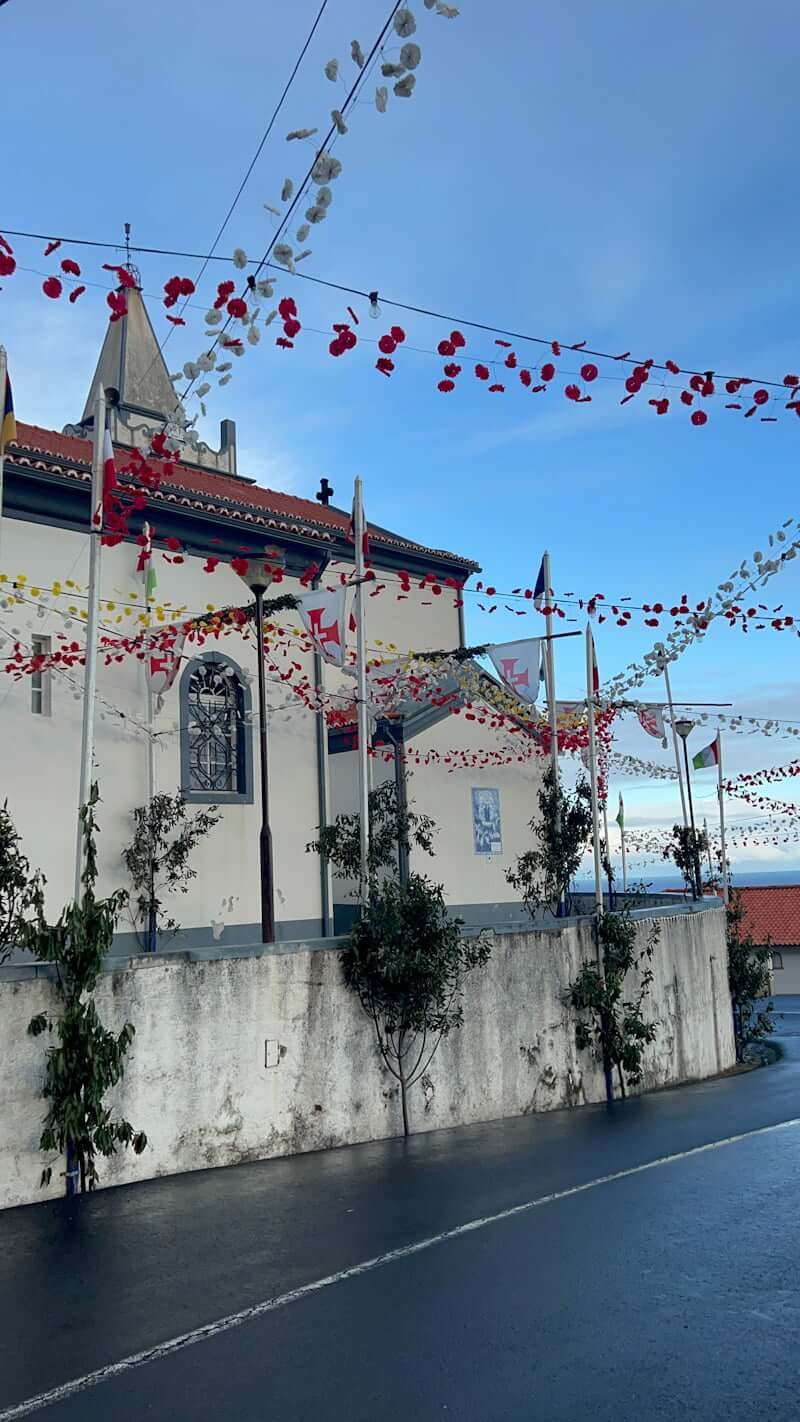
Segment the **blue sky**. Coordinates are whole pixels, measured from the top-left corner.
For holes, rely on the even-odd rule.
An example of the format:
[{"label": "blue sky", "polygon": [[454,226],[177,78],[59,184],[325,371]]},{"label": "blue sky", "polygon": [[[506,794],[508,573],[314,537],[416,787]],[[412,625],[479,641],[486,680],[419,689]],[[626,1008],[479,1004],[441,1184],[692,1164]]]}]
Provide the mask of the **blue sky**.
[{"label": "blue sky", "polygon": [[[440,19],[415,0],[421,61],[415,95],[379,115],[370,101],[358,105],[336,151],[343,164],[328,220],[312,231],[307,272],[480,322],[692,366],[779,379],[798,366],[796,225],[800,183],[793,152],[796,11],[791,1],[674,3],[660,12],[627,4],[536,7],[523,0],[492,6],[464,0],[458,20]],[[364,475],[368,515],[421,541],[473,555],[500,589],[531,582],[547,544],[558,589],[671,602],[684,591],[696,602],[796,510],[798,423],[790,414],[769,426],[715,408],[705,429],[692,429],[684,411],[659,419],[639,401],[620,409],[617,385],[598,380],[592,405],[573,406],[559,394],[490,396],[470,374],[473,359],[495,353],[492,337],[471,336],[463,377],[451,397],[436,392],[441,361],[406,350],[391,381],[375,373],[371,346],[334,361],[320,332],[342,317],[344,299],[286,278],[279,291],[295,295],[306,330],[293,353],[277,350],[268,336],[236,366],[233,383],[212,395],[204,434],[215,444],[219,418],[237,420],[242,468],[266,484],[310,496],[326,473],[344,504],[355,472]],[[127,16],[96,0],[76,0],[68,14],[57,0],[11,0],[0,12],[6,139],[1,227],[115,239],[129,219],[136,242],[206,251],[319,6],[317,0],[282,7],[245,0],[166,5],[140,0]],[[105,323],[103,293],[91,288],[74,309],[41,296],[41,277],[21,270],[0,294],[0,337],[9,348],[19,416],[56,427],[79,416]],[[273,229],[262,204],[277,201],[285,176],[300,177],[311,154],[283,137],[292,127],[323,125],[343,94],[321,72],[334,54],[349,77],[351,38],[368,48],[390,8],[385,0],[332,0],[280,118],[219,248],[261,254]],[[752,714],[798,717],[797,639],[767,631],[747,637],[720,625],[673,669],[675,695],[734,703]],[[789,760],[795,741],[730,736],[727,755],[731,771]],[[600,671],[609,675],[650,646],[654,632],[598,628]],[[208,274],[188,328],[171,336],[166,356],[172,370],[201,350],[202,314],[224,269]],[[625,782],[630,821],[672,816],[672,790]],[[449,327],[386,309],[386,325],[399,318],[411,346],[432,350]],[[168,275],[196,273],[196,262],[140,258],[144,290],[157,296]],[[525,620],[479,614],[472,601],[471,639],[523,635]],[[796,562],[772,582],[766,597],[800,617],[800,573]],[[578,639],[558,652],[563,695],[580,693]],[[627,726],[620,748],[665,762],[655,742]],[[40,243],[16,242],[19,267],[49,273]],[[101,256],[76,249],[86,275],[99,281]],[[150,304],[159,335],[168,329],[157,300]],[[518,342],[520,363],[539,355]],[[796,846],[781,863],[800,863]],[[364,321],[365,336],[385,329]]]}]

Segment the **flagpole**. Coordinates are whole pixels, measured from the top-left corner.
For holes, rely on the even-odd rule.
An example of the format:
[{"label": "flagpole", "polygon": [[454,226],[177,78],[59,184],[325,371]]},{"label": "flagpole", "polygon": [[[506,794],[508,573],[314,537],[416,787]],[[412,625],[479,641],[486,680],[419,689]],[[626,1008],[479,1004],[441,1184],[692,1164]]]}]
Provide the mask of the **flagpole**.
[{"label": "flagpole", "polygon": [[587,703],[589,742],[588,748],[593,836],[594,875],[595,881],[595,907],[598,917],[603,913],[602,869],[600,851],[598,795],[597,791],[594,698],[594,653],[591,625],[587,623],[586,632],[586,657]]},{"label": "flagpole", "polygon": [[366,642],[364,589],[364,520],[362,479],[356,476],[354,494],[355,586],[355,609],[357,637],[357,683],[360,858],[359,892],[362,904],[367,902],[369,891],[369,783]]},{"label": "flagpole", "polygon": [[717,738],[718,797],[719,803],[720,835],[721,845],[723,894],[723,902],[727,906],[729,899],[729,890],[728,869],[726,853],[724,803],[721,733],[718,729]]},{"label": "flagpole", "polygon": [[82,726],[74,894],[76,904],[80,902],[83,858],[83,829],[80,812],[89,800],[91,790],[95,736],[95,703],[96,697],[101,548],[103,516],[104,441],[106,417],[106,395],[101,383],[96,394],[94,409],[93,452],[89,531],[89,570]]},{"label": "flagpole", "polygon": [[148,521],[144,527],[147,539],[148,558],[145,563],[143,591],[147,633],[145,663],[147,750],[147,799],[150,830],[150,887],[147,935],[147,951],[157,952],[157,918],[155,902],[155,858],[153,838],[153,803],[155,795],[155,779],[154,702],[150,675],[151,639],[151,601],[152,531]]},{"label": "flagpole", "polygon": [[677,737],[667,659],[662,644],[662,668],[665,684],[670,719],[675,760],[681,800],[684,829],[688,829],[689,823],[681,760]]},{"label": "flagpole", "polygon": [[4,419],[7,375],[7,353],[5,347],[0,343],[0,552],[2,548],[2,532],[4,485],[5,444],[2,431]]},{"label": "flagpole", "polygon": [[609,900],[609,907],[611,906],[612,884],[613,886],[612,874],[611,855],[609,834],[607,812],[607,791],[608,787],[606,785],[606,794],[603,800],[603,815],[604,835],[607,859]]},{"label": "flagpole", "polygon": [[557,793],[559,780],[556,692],[553,635],[553,615],[551,603],[551,568],[549,551],[545,551],[543,557],[544,592],[546,612],[545,616],[546,636],[545,664],[547,673],[548,706],[551,737],[551,752],[550,757],[554,789]]},{"label": "flagpole", "polygon": [[627,893],[627,871],[626,848],[625,835],[624,814],[624,810],[622,802],[622,798],[620,795],[620,808],[622,812],[620,827],[622,868],[623,882],[623,892]]}]

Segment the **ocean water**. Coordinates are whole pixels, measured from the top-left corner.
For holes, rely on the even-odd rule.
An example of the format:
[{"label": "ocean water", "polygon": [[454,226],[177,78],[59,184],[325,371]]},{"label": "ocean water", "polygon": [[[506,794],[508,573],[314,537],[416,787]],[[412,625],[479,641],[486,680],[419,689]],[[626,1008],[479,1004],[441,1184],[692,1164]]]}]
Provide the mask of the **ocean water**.
[{"label": "ocean water", "polygon": [[[732,871],[732,883],[734,887],[752,887],[768,885],[793,885],[800,884],[800,870],[761,870],[751,871],[744,868]],[[678,889],[684,887],[683,881],[679,875],[665,873],[645,872],[640,875],[631,874],[630,883],[644,882],[652,887],[655,892],[667,889]],[[584,877],[575,881],[575,889],[579,892],[593,892],[594,880]],[[614,887],[621,888],[621,878],[619,866],[615,866],[617,876]]]}]

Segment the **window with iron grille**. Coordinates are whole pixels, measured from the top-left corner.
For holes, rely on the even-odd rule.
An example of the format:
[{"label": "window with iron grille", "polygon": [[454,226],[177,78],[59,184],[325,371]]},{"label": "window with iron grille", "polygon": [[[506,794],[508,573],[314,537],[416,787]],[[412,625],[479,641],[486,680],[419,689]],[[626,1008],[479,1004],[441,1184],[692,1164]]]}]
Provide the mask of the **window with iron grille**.
[{"label": "window with iron grille", "polygon": [[[41,667],[31,673],[31,712],[36,715],[51,716],[51,672]],[[32,638],[32,653],[34,657],[41,656],[48,656],[52,650],[51,637],[36,634]]]},{"label": "window with iron grille", "polygon": [[224,656],[212,653],[190,663],[182,677],[182,788],[186,799],[226,802],[252,799],[249,730],[246,713],[249,707],[247,690],[238,668]]}]

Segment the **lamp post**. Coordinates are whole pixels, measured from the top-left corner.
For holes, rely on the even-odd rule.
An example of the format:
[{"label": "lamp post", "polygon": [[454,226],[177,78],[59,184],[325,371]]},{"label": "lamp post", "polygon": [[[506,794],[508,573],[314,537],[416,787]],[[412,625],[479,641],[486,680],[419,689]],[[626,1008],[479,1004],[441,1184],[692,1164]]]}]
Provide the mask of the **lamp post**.
[{"label": "lamp post", "polygon": [[273,848],[269,812],[268,715],[264,650],[263,606],[265,593],[273,581],[275,573],[283,568],[283,556],[273,550],[267,550],[264,561],[251,559],[246,570],[239,574],[253,594],[257,649],[259,742],[260,752],[261,821],[259,847],[261,898],[262,943],[269,944],[275,940]]},{"label": "lamp post", "polygon": [[693,898],[698,899],[702,897],[702,884],[693,806],[687,744],[688,736],[692,731],[694,724],[691,720],[681,719],[673,722],[674,729],[681,738],[683,743],[686,783],[692,842],[691,849],[693,889]]}]

